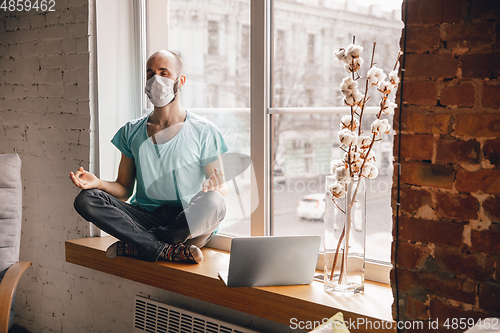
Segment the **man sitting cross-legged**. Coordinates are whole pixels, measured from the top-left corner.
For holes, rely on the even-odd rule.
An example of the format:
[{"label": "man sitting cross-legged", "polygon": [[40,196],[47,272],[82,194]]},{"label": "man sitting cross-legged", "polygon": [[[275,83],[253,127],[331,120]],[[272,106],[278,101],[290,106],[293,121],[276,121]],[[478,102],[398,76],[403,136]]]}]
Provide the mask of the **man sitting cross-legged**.
[{"label": "man sitting cross-legged", "polygon": [[[155,109],[144,117],[129,122],[119,129],[111,142],[122,152],[116,182],[104,181],[80,167],[78,171],[69,173],[72,182],[82,190],[75,200],[74,206],[81,216],[109,234],[121,240],[107,248],[107,256],[111,258],[122,255],[152,260],[184,261],[198,263],[204,259],[200,248],[206,245],[226,214],[225,197],[227,190],[224,179],[221,155],[229,150],[224,138],[213,123],[182,108],[179,99],[180,89],[186,81],[180,56],[170,51],[158,51],[147,60],[147,74],[146,93]],[[135,184],[136,190],[130,204],[126,202],[132,194]]]}]

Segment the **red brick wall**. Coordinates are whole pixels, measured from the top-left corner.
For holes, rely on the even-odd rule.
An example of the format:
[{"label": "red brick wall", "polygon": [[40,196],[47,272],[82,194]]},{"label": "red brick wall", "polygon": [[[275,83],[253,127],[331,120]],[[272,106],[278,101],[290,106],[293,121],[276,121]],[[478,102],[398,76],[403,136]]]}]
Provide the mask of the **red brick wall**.
[{"label": "red brick wall", "polygon": [[[398,176],[395,175],[394,201],[393,208],[398,214],[394,236],[397,241],[397,247],[393,243],[393,260],[396,264],[391,277],[395,297],[394,314],[396,319],[399,304],[399,320],[437,320],[442,325],[447,318],[468,318],[500,317],[500,0],[405,0],[407,14],[405,23],[406,45],[404,34],[401,40],[405,69],[401,88],[402,102],[394,124],[398,132],[395,148],[396,162],[400,157],[400,207],[396,205]],[[439,331],[452,332],[441,325]]]}]

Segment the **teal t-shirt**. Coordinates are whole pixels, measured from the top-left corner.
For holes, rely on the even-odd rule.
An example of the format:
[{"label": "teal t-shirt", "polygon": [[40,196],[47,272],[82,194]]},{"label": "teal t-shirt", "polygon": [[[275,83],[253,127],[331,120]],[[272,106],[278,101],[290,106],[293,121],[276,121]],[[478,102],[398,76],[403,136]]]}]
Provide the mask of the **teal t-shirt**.
[{"label": "teal t-shirt", "polygon": [[202,184],[205,179],[203,167],[217,160],[219,156],[229,150],[228,146],[216,125],[206,119],[187,111],[186,119],[181,129],[174,137],[165,143],[156,145],[147,135],[147,123],[149,115],[130,121],[119,129],[111,141],[124,155],[134,159],[136,170],[136,192],[131,200],[132,204],[151,211],[164,204],[187,207],[192,197],[202,189]]}]

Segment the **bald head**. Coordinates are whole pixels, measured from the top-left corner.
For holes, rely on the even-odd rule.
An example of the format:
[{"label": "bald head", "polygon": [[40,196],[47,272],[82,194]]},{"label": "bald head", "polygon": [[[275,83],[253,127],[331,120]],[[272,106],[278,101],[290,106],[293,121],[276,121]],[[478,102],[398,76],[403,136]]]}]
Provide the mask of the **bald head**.
[{"label": "bald head", "polygon": [[162,50],[155,52],[148,58],[147,63],[147,68],[148,70],[152,68],[154,64],[162,63],[164,64],[168,64],[171,69],[176,71],[175,76],[177,77],[183,74],[183,62],[179,55],[171,51],[167,50]]}]

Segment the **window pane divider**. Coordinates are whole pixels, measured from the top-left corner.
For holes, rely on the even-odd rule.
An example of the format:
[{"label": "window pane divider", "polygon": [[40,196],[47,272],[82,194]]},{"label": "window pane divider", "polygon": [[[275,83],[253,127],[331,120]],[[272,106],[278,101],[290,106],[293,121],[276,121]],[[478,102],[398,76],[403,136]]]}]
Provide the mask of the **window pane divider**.
[{"label": "window pane divider", "polygon": [[[268,114],[343,114],[350,115],[350,107],[342,107],[284,107],[268,108]],[[376,114],[380,111],[380,107],[366,107],[363,114]]]},{"label": "window pane divider", "polygon": [[[222,114],[226,113],[237,114],[249,114],[250,112],[250,108],[185,108],[188,110],[194,113],[199,115],[216,114]],[[154,109],[150,109],[151,111]]]},{"label": "window pane divider", "polygon": [[250,5],[251,30],[250,35],[250,104],[251,108],[250,119],[251,127],[250,132],[250,153],[257,186],[252,186],[251,193],[251,207],[258,207],[251,213],[251,236],[264,236],[270,234],[270,202],[269,197],[270,193],[269,140],[269,116],[267,112],[269,106],[270,77],[269,62],[270,34],[270,0],[251,0]]}]

